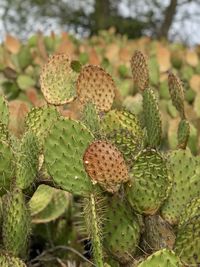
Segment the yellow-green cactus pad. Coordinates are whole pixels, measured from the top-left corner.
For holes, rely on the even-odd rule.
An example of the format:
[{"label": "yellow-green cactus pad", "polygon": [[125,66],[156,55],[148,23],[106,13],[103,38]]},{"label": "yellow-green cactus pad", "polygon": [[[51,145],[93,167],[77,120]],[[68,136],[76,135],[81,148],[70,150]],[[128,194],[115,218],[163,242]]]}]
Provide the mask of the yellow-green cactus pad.
[{"label": "yellow-green cactus pad", "polygon": [[181,262],[179,258],[175,254],[173,251],[166,249],[162,249],[164,250],[160,250],[151,255],[145,260],[138,265],[137,267],[182,267],[184,266]]},{"label": "yellow-green cactus pad", "polygon": [[68,119],[61,119],[55,123],[51,129],[49,134],[46,138],[44,149],[45,162],[47,169],[49,173],[52,177],[55,183],[64,190],[68,191],[74,194],[83,195],[87,195],[91,190],[92,185],[91,180],[87,174],[84,167],[83,158],[85,151],[94,138],[91,132],[82,124],[80,122]]},{"label": "yellow-green cactus pad", "polygon": [[24,196],[21,189],[16,188],[6,195],[3,200],[3,208],[4,206],[3,215],[3,224],[2,228],[3,244],[6,250],[16,256],[24,257],[27,252],[28,239],[30,232],[30,213],[27,205],[26,205]]},{"label": "yellow-green cactus pad", "polygon": [[32,131],[37,137],[39,141],[40,147],[40,149],[44,149],[43,148],[44,141],[47,135],[49,130],[52,126],[59,118],[60,116],[57,110],[54,108],[46,106],[42,106],[44,107],[36,107],[31,110],[28,114],[26,118],[25,125],[26,123],[26,129]]},{"label": "yellow-green cactus pad", "polygon": [[20,147],[17,154],[16,175],[16,183],[19,188],[24,189],[25,189],[32,185],[36,177],[39,164],[39,145],[37,137],[31,132],[26,132],[21,141]]},{"label": "yellow-green cactus pad", "polygon": [[200,264],[200,252],[199,254],[200,248],[200,239],[199,235],[200,223],[200,216],[198,215],[190,219],[184,224],[180,226],[177,232],[177,235],[175,244],[174,249],[176,253],[180,258],[186,266],[191,266],[198,267]]},{"label": "yellow-green cactus pad", "polygon": [[148,139],[147,141],[149,146],[154,147],[160,146],[159,145],[161,141],[162,133],[161,117],[158,106],[158,102],[152,89],[146,89],[143,93],[143,109],[145,125],[147,131],[147,135]]},{"label": "yellow-green cactus pad", "polygon": [[130,204],[134,209],[140,213],[149,214],[154,214],[159,208],[168,195],[169,189],[171,185],[170,179],[167,167],[166,159],[159,153],[153,149],[145,149],[139,153],[136,157],[134,162],[130,173],[131,179],[130,183],[126,185],[126,192],[127,198]]},{"label": "yellow-green cactus pad", "polygon": [[189,150],[177,150],[171,152],[169,156],[169,168],[171,169],[172,183],[172,189],[170,192],[169,196],[164,203],[161,209],[161,213],[163,217],[167,221],[172,224],[178,224],[180,216],[185,205],[194,198],[200,195],[200,157],[194,157]]},{"label": "yellow-green cactus pad", "polygon": [[183,86],[181,80],[174,74],[170,72],[168,76],[168,81],[169,89],[173,105],[174,105],[179,112],[181,116],[182,120],[183,119],[185,118],[184,101],[184,95]]},{"label": "yellow-green cactus pad", "polygon": [[73,101],[76,96],[75,85],[77,75],[71,67],[71,61],[68,55],[64,54],[56,54],[51,56],[48,61],[44,66],[41,73],[40,80],[41,86],[41,90],[47,102],[51,104],[58,105],[62,105]]},{"label": "yellow-green cactus pad", "polygon": [[55,220],[61,216],[67,209],[69,205],[70,199],[70,194],[67,192],[61,191],[63,190],[54,189],[53,196],[52,198],[46,207],[38,213],[33,216],[32,217],[32,222],[35,223],[47,223]]},{"label": "yellow-green cactus pad", "polygon": [[7,142],[3,141],[0,141],[0,192],[1,196],[3,194],[9,189],[11,180],[13,178],[15,165],[14,162],[14,156],[12,150],[10,146]]},{"label": "yellow-green cactus pad", "polygon": [[39,213],[47,207],[47,206],[51,201],[53,197],[54,193],[56,189],[47,185],[40,185],[37,189],[36,191],[30,200],[29,203],[31,214],[31,216],[33,216]]}]

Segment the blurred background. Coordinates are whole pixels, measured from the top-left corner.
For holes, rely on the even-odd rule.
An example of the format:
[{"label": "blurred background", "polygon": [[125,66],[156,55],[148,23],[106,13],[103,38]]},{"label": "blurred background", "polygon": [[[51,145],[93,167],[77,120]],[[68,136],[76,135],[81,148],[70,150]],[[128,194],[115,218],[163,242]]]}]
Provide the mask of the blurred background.
[{"label": "blurred background", "polygon": [[167,38],[171,41],[180,41],[191,46],[200,43],[200,37],[199,27],[200,23],[200,0],[83,0],[74,0],[72,1],[66,0],[0,0],[0,37],[2,41],[7,33],[14,35],[21,39],[25,39],[32,34],[39,30],[47,34],[52,31],[59,33],[63,31],[74,33],[79,37],[92,35],[103,29],[107,29],[114,26],[117,32],[125,34],[130,38],[139,37],[143,35],[147,35],[156,38]]}]

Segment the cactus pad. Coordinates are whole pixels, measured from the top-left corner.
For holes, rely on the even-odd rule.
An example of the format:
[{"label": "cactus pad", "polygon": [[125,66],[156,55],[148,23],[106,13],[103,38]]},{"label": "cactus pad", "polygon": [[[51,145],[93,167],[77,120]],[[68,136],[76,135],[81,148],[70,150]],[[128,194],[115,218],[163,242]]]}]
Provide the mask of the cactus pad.
[{"label": "cactus pad", "polygon": [[183,119],[185,118],[184,101],[184,93],[182,84],[180,80],[175,74],[171,73],[169,73],[168,77],[168,81],[169,89],[173,105],[174,105],[179,112],[181,116],[182,120]]},{"label": "cactus pad", "polygon": [[71,65],[71,61],[67,54],[56,54],[52,56],[51,56],[46,65],[44,66],[40,76],[41,90],[47,102],[51,104],[58,105],[62,105],[69,102],[73,101],[76,96],[75,85],[77,74],[72,70]]},{"label": "cactus pad", "polygon": [[31,214],[31,216],[33,216],[39,213],[47,207],[47,206],[51,201],[53,197],[55,189],[47,185],[40,185],[37,189],[36,191],[30,200],[29,203]]},{"label": "cactus pad", "polygon": [[115,196],[107,199],[107,209],[105,206],[105,218],[103,230],[104,234],[104,241],[103,243],[107,251],[116,259],[122,263],[125,264],[132,260],[138,244],[140,236],[140,229],[137,216],[136,216],[128,205],[120,199]]},{"label": "cactus pad", "polygon": [[86,171],[94,182],[98,182],[106,191],[114,193],[119,189],[121,183],[126,182],[129,180],[128,170],[122,154],[114,145],[105,141],[95,141],[88,147],[84,155],[84,163]]},{"label": "cactus pad", "polygon": [[82,111],[81,121],[87,126],[87,128],[91,130],[91,131],[94,135],[98,135],[100,130],[100,118],[98,114],[98,112],[95,106],[92,102],[88,102],[90,103],[85,104]]},{"label": "cactus pad", "polygon": [[200,240],[199,236],[200,222],[200,216],[198,215],[190,219],[178,229],[177,234],[175,245],[174,249],[177,255],[179,255],[182,261],[189,266],[193,266],[198,267],[200,264],[200,253],[199,255],[200,247]]},{"label": "cactus pad", "polygon": [[143,91],[149,87],[149,72],[146,58],[142,52],[138,51],[136,51],[131,59],[131,67],[133,78],[134,83],[137,89],[141,91]]},{"label": "cactus pad", "polygon": [[102,131],[111,142],[113,142],[123,154],[126,160],[128,161],[132,160],[135,155],[136,154],[142,149],[144,136],[143,131],[140,125],[139,121],[135,115],[129,112],[124,111],[110,110],[103,118],[101,124]]},{"label": "cactus pad", "polygon": [[79,122],[73,120],[67,119],[61,119],[55,123],[46,139],[44,150],[45,162],[49,173],[52,177],[55,183],[61,188],[74,194],[82,195],[86,195],[90,192],[92,184],[90,179],[85,171],[83,160],[83,156],[86,149],[93,140],[93,136],[89,130],[83,125]]},{"label": "cactus pad", "polygon": [[178,136],[177,134],[178,142],[178,147],[184,149],[186,148],[188,141],[190,133],[190,125],[188,121],[184,119],[185,120],[181,120],[178,127]]},{"label": "cactus pad", "polygon": [[27,252],[27,248],[28,238],[30,231],[30,214],[27,206],[25,202],[24,196],[21,189],[15,188],[12,192],[8,193],[3,200],[4,209],[3,212],[4,217],[3,220],[2,232],[3,238],[3,243],[6,250],[10,252],[15,256],[19,256],[24,257]]},{"label": "cactus pad", "polygon": [[61,190],[55,189],[53,188],[54,191],[52,199],[50,201],[46,207],[38,213],[33,216],[32,217],[32,222],[35,223],[47,223],[55,220],[61,216],[67,209],[69,205],[70,196],[69,193],[65,192]]},{"label": "cactus pad", "polygon": [[128,184],[126,186],[127,199],[133,208],[140,213],[149,214],[154,214],[158,209],[162,203],[166,198],[168,194],[169,189],[171,185],[170,179],[167,168],[166,160],[155,150],[151,149],[147,149],[140,152],[133,163],[131,171],[131,182]]},{"label": "cactus pad", "polygon": [[144,261],[137,266],[140,267],[177,267],[182,267],[184,266],[181,262],[179,258],[177,257],[173,251],[167,249],[163,249],[156,252],[150,256]]},{"label": "cactus pad", "polygon": [[99,111],[106,111],[110,110],[115,96],[116,87],[113,80],[111,76],[100,67],[93,65],[89,65],[84,67],[83,67],[78,77],[77,84],[77,91],[78,97],[81,103],[85,104],[89,101],[93,102]]},{"label": "cactus pad", "polygon": [[32,131],[38,138],[40,145],[40,149],[44,148],[43,147],[44,141],[49,130],[54,123],[55,122],[57,121],[59,117],[59,113],[58,112],[55,108],[44,106],[37,108],[39,107],[34,108],[29,112],[25,122],[26,126],[27,129]]},{"label": "cactus pad", "polygon": [[179,218],[183,208],[186,204],[194,198],[200,195],[200,158],[192,156],[189,150],[179,150],[171,152],[169,159],[169,166],[171,169],[172,183],[173,183],[171,192],[170,192],[169,196],[164,203],[161,209],[161,211],[163,218],[172,224],[176,224],[179,222]]},{"label": "cactus pad", "polygon": [[36,177],[39,163],[39,146],[37,138],[32,132],[27,132],[22,139],[20,147],[18,153],[16,173],[16,183],[19,188],[24,189],[28,188],[34,181]]},{"label": "cactus pad", "polygon": [[5,193],[8,188],[9,190],[10,182],[14,174],[14,158],[13,153],[10,146],[7,142],[3,141],[0,141],[0,193],[1,195]]},{"label": "cactus pad", "polygon": [[161,140],[162,130],[161,119],[158,107],[158,103],[153,91],[150,89],[148,89],[143,92],[143,105],[144,119],[147,132],[148,142],[148,144],[152,147],[156,147],[160,144]]}]

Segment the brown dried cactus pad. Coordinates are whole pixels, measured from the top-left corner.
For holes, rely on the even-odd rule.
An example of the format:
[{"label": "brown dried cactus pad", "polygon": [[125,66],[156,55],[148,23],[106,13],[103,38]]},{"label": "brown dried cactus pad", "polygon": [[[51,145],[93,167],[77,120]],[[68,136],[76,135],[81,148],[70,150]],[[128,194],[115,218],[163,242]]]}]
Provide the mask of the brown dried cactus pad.
[{"label": "brown dried cactus pad", "polygon": [[115,96],[115,91],[117,91],[117,89],[113,80],[111,76],[102,68],[98,66],[92,65],[88,65],[84,67],[83,67],[79,75],[77,82],[77,91],[78,97],[81,103],[85,104],[86,102],[90,102],[90,101],[94,103],[99,111],[106,111],[110,110]]},{"label": "brown dried cactus pad", "polygon": [[41,86],[41,90],[47,102],[51,104],[58,105],[62,105],[73,101],[76,96],[75,86],[77,75],[71,68],[71,60],[67,54],[56,54],[51,56],[48,61],[44,66],[41,73],[40,80]]},{"label": "brown dried cactus pad", "polygon": [[90,177],[94,182],[98,182],[105,190],[112,193],[116,192],[119,188],[121,183],[127,182],[129,178],[127,166],[121,153],[114,145],[105,141],[95,141],[88,147],[84,155],[84,165],[86,170]]},{"label": "brown dried cactus pad", "polygon": [[137,50],[134,54],[131,59],[131,67],[133,79],[134,83],[138,90],[143,91],[149,87],[149,73],[147,61],[145,56],[142,52]]}]

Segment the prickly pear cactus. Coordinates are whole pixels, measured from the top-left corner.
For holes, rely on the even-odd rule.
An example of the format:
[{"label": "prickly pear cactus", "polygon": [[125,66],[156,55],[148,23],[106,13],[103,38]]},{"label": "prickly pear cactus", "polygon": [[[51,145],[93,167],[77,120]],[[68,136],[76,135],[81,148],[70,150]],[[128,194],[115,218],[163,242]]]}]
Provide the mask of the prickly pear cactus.
[{"label": "prickly pear cactus", "polygon": [[79,101],[83,104],[84,104],[90,101],[95,104],[95,105],[99,111],[107,111],[111,109],[117,88],[111,76],[102,68],[98,66],[92,65],[87,65],[81,69],[81,71],[78,77],[76,87]]},{"label": "prickly pear cactus", "polygon": [[200,195],[200,182],[199,178],[200,174],[200,170],[199,157],[194,157],[188,149],[186,150],[178,150],[172,151],[169,155],[169,168],[171,168],[172,184],[172,189],[168,197],[164,203],[161,209],[161,213],[164,219],[168,221],[171,224],[178,224],[180,216],[182,212],[183,207],[190,201],[194,198]]},{"label": "prickly pear cactus", "polygon": [[16,256],[26,257],[29,234],[30,234],[30,213],[23,194],[21,189],[15,188],[4,197],[3,202],[4,209],[3,210],[3,224],[2,228],[3,244],[6,250]]},{"label": "prickly pear cactus", "polygon": [[131,59],[131,67],[134,84],[137,89],[141,91],[143,91],[149,87],[149,72],[146,58],[142,52],[137,50],[134,54]]},{"label": "prickly pear cactus", "polygon": [[170,72],[168,76],[168,80],[169,90],[171,97],[173,105],[174,105],[179,112],[182,119],[186,118],[185,117],[184,102],[184,93],[182,84],[179,78],[174,74]]},{"label": "prickly pear cactus", "polygon": [[140,213],[149,214],[154,214],[159,208],[168,195],[171,185],[170,177],[167,169],[166,160],[160,153],[153,149],[145,149],[136,156],[134,161],[130,172],[131,180],[126,186],[126,195],[128,200],[130,204],[134,209]]},{"label": "prickly pear cactus", "polygon": [[139,264],[138,267],[152,267],[156,266],[163,267],[183,267],[183,265],[180,260],[175,254],[173,251],[167,249],[163,249],[163,250],[158,251],[153,254],[150,256],[144,261]]},{"label": "prickly pear cactus", "polygon": [[116,196],[107,199],[107,203],[105,209],[105,219],[103,228],[104,234],[104,239],[103,243],[107,251],[116,259],[121,263],[126,264],[132,261],[133,257],[138,245],[140,237],[140,227],[138,218],[127,204],[127,203]]},{"label": "prickly pear cactus", "polygon": [[44,66],[40,76],[41,90],[47,102],[51,104],[58,105],[62,105],[70,102],[73,101],[76,96],[75,84],[77,75],[73,70],[71,67],[71,61],[68,55],[64,54],[56,54],[52,56],[51,56],[48,61]]},{"label": "prickly pear cactus", "polygon": [[185,120],[181,120],[178,127],[178,132],[177,136],[178,142],[178,147],[184,149],[186,148],[189,138],[190,132],[190,125],[188,121],[184,119]]},{"label": "prickly pear cactus", "polygon": [[44,106],[42,107],[36,107],[31,110],[28,114],[26,118],[25,123],[27,131],[32,131],[37,137],[39,142],[40,148],[40,150],[44,150],[43,149],[44,142],[47,136],[48,132],[54,123],[55,122],[59,119],[59,114],[57,110],[53,107]]},{"label": "prickly pear cactus", "polygon": [[36,177],[39,164],[39,145],[37,137],[31,132],[26,132],[21,141],[21,144],[17,154],[16,175],[16,184],[19,188],[23,189],[27,188],[33,184]]},{"label": "prickly pear cactus", "polygon": [[160,145],[162,134],[162,130],[161,119],[159,110],[158,106],[158,102],[152,89],[145,89],[143,93],[143,106],[144,120],[147,133],[147,142],[149,146],[154,148]]},{"label": "prickly pear cactus", "polygon": [[14,174],[15,162],[14,155],[11,147],[9,143],[5,141],[1,141],[0,139],[0,193],[1,195],[5,194],[6,190],[8,190],[10,186],[10,184]]},{"label": "prickly pear cactus", "polygon": [[121,184],[129,180],[128,169],[123,157],[121,153],[115,146],[108,142],[104,141],[95,141],[88,147],[84,155],[84,164],[86,171],[91,178],[94,183],[99,183],[105,190],[109,192],[114,193],[118,191]]},{"label": "prickly pear cactus", "polygon": [[92,185],[91,180],[87,174],[84,167],[83,158],[85,151],[94,138],[91,132],[82,124],[80,122],[68,119],[60,119],[55,123],[51,129],[49,134],[46,139],[44,147],[45,164],[49,173],[52,177],[55,183],[64,190],[79,195],[88,195],[89,192],[91,192]]},{"label": "prickly pear cactus", "polygon": [[139,121],[137,117],[133,114],[129,112],[125,111],[111,110],[104,116],[101,122],[101,126],[102,132],[106,137],[107,138],[116,145],[123,154],[125,158],[128,162],[133,160],[133,157],[143,148],[144,140],[144,134]]},{"label": "prickly pear cactus", "polygon": [[190,201],[184,208],[181,214],[180,219],[178,226],[176,241],[174,249],[177,254],[183,262],[190,266],[199,266],[200,262],[200,258],[199,254],[200,246],[199,232],[198,231],[200,224],[200,210],[199,206],[200,202],[200,198],[198,197]]},{"label": "prickly pear cactus", "polygon": [[64,214],[64,212],[68,209],[70,201],[70,194],[67,192],[53,188],[54,192],[53,197],[45,208],[33,216],[31,210],[32,219],[32,223],[47,223],[53,221],[57,219]]}]

